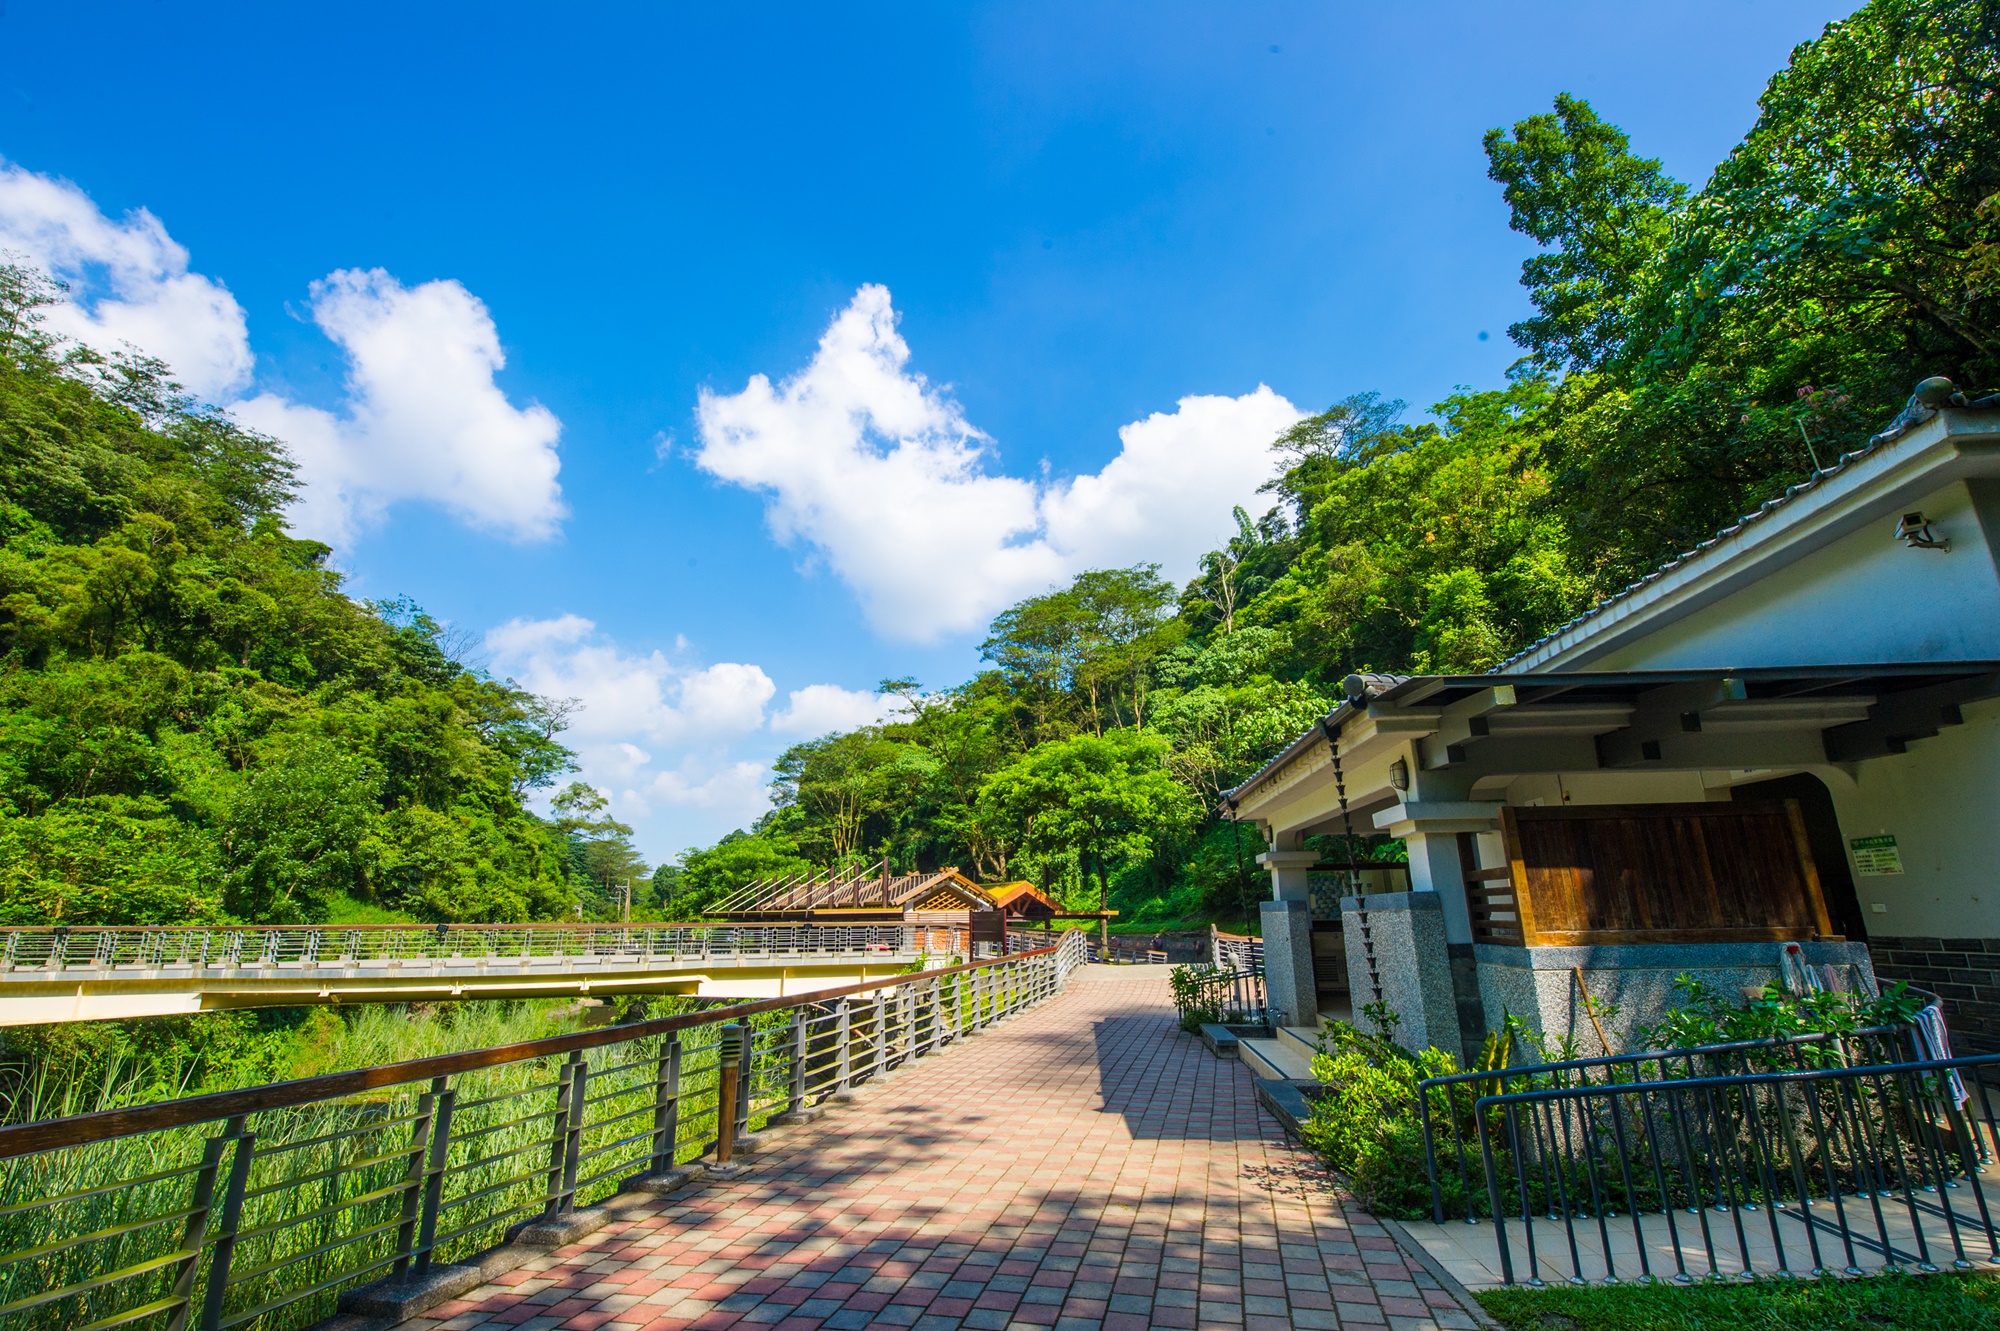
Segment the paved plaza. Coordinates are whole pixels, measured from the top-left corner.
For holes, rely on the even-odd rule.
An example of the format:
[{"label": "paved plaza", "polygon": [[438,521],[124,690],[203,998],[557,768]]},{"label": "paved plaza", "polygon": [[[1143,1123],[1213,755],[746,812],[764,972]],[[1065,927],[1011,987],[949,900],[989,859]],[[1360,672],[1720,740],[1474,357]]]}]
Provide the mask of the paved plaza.
[{"label": "paved plaza", "polygon": [[1257,1107],[1249,1072],[1177,1032],[1164,967],[1085,967],[1058,999],[870,1087],[817,1121],[767,1134],[747,1173],[625,1209],[605,1228],[403,1325],[402,1331],[571,1328],[587,1331],[726,1327],[1107,1328],[1470,1328],[1475,1318],[1374,1222],[1331,1189],[1324,1172]]}]

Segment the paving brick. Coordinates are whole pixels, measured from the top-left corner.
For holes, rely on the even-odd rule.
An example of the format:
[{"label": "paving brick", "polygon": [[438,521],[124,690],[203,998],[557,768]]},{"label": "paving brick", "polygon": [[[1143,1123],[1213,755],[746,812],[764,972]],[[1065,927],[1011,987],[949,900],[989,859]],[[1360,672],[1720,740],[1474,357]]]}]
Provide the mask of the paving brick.
[{"label": "paving brick", "polygon": [[885,1083],[862,1087],[854,1105],[766,1138],[745,1175],[620,1215],[601,1231],[404,1325],[403,1331],[538,1331],[559,1326],[584,1331],[897,1326],[985,1331],[1140,1331],[1144,1328],[1465,1328],[1476,1323],[1260,1111],[1248,1071],[1178,1032],[1162,969],[1086,967],[1064,995],[940,1058],[919,1060]]}]

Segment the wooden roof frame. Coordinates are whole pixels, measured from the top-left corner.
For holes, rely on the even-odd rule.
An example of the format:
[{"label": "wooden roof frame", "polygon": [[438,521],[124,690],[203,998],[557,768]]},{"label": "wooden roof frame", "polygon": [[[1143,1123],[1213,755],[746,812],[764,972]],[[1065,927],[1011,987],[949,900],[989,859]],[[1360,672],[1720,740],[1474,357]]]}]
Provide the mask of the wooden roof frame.
[{"label": "wooden roof frame", "polygon": [[885,858],[869,873],[827,871],[755,880],[723,900],[709,913],[732,918],[791,918],[949,910],[988,911],[999,909],[992,896],[955,867],[908,874],[892,874]]}]

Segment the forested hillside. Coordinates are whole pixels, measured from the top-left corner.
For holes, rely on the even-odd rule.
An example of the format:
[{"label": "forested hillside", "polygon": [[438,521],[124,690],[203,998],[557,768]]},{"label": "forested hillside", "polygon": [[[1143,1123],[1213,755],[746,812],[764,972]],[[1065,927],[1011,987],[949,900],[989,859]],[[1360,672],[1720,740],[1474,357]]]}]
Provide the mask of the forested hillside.
[{"label": "forested hillside", "polygon": [[301,922],[393,912],[426,920],[514,920],[570,914],[581,884],[582,840],[524,810],[523,797],[569,768],[560,709],[454,660],[439,625],[409,603],[365,605],[344,595],[325,546],[288,536],[281,515],[293,477],[283,448],[183,399],[156,362],[102,358],[42,334],[37,313],[61,293],[32,271],[0,265],[0,922]]},{"label": "forested hillside", "polygon": [[1419,417],[1366,387],[1273,441],[1283,466],[1265,514],[1237,513],[1238,534],[1177,591],[1153,568],[1095,571],[999,616],[983,649],[990,668],[960,686],[925,692],[914,680],[884,682],[909,703],[898,721],[797,745],[779,762],[775,809],[755,826],[660,872],[660,892],[688,910],[756,874],[889,859],[900,869],[954,863],[987,879],[1029,876],[1084,905],[1106,892],[1130,920],[1244,919],[1255,894],[1254,845],[1218,816],[1218,795],[1324,712],[1346,672],[1482,670],[1862,442],[1898,412],[1918,378],[1943,374],[1970,392],[2000,388],[2000,5],[1988,0],[1878,0],[1803,46],[1767,86],[1755,126],[1703,186],[1679,183],[1576,97],[1486,136],[1488,164],[1518,230],[1541,246],[1520,275],[1535,313],[1509,331],[1523,352],[1505,389],[1457,393]]}]

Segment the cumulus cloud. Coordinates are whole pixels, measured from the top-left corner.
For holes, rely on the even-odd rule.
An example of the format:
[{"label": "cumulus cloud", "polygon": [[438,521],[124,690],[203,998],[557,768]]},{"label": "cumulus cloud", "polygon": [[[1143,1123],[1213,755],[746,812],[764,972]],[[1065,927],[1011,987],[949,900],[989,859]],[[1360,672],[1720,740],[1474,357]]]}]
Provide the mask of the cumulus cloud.
[{"label": "cumulus cloud", "polygon": [[1087,567],[1153,561],[1178,578],[1231,532],[1231,507],[1255,502],[1257,486],[1272,473],[1269,443],[1302,414],[1266,386],[1240,397],[1194,396],[1181,399],[1176,409],[1123,427],[1120,453],[1098,473],[1043,484],[987,470],[992,440],[968,421],[957,403],[909,367],[888,289],[869,284],[832,320],[808,366],[778,384],[759,373],[737,394],[701,393],[697,464],[716,477],[765,493],[773,535],[811,547],[854,592],[873,626],[891,636],[920,642],[982,625],[995,611]]},{"label": "cumulus cloud", "polygon": [[346,399],[333,411],[265,392],[241,401],[255,367],[243,310],[222,283],[190,270],[188,251],[144,208],[114,222],[77,186],[0,161],[0,248],[69,284],[71,299],[47,312],[48,328],[109,354],[130,346],[165,361],[184,385],[203,399],[228,407],[245,424],[286,442],[300,465],[301,495],[291,515],[298,532],[341,547],[400,500],[435,502],[471,526],[525,541],[549,538],[565,514],[558,482],[560,421],[543,406],[514,407],[494,380],[505,361],[494,321],[482,302],[454,280],[431,281],[408,289],[382,270],[340,270],[310,285],[312,318],[347,357]]},{"label": "cumulus cloud", "polygon": [[867,691],[849,690],[833,684],[814,684],[790,692],[788,708],[771,716],[770,727],[774,732],[806,737],[815,737],[882,722],[904,710],[906,706],[900,698]]},{"label": "cumulus cloud", "polygon": [[244,312],[225,285],[189,270],[189,252],[170,237],[160,220],[142,207],[113,222],[78,186],[0,160],[0,249],[69,284],[71,299],[47,312],[47,327],[108,355],[132,346],[167,363],[186,388],[207,400],[220,401],[249,382],[253,367]]},{"label": "cumulus cloud", "polygon": [[584,744],[614,749],[636,738],[661,745],[677,745],[742,736],[761,727],[776,686],[764,671],[754,664],[721,663],[700,667],[678,665],[657,651],[644,655],[627,653],[599,632],[592,621],[572,614],[545,620],[515,619],[489,632],[485,640],[496,668],[542,696],[576,698],[581,705],[572,723],[572,737]]},{"label": "cumulus cloud", "polygon": [[313,320],[348,357],[347,402],[339,414],[263,394],[234,408],[240,421],[290,443],[307,484],[293,520],[302,533],[342,545],[398,500],[426,500],[438,503],[472,526],[520,539],[547,539],[566,514],[558,482],[560,421],[542,405],[515,408],[493,379],[505,363],[496,326],[485,305],[456,281],[436,280],[407,289],[386,271],[341,270],[311,285]]},{"label": "cumulus cloud", "polygon": [[545,619],[514,619],[491,630],[484,640],[496,671],[541,695],[578,700],[566,740],[578,755],[581,778],[607,793],[621,816],[642,823],[664,809],[697,810],[701,827],[746,826],[767,808],[773,734],[816,735],[882,718],[900,702],[828,684],[812,684],[790,692],[787,707],[771,716],[767,710],[778,690],[764,670],[756,664],[725,662],[698,666],[658,652],[627,652],[585,617],[567,614]]}]

